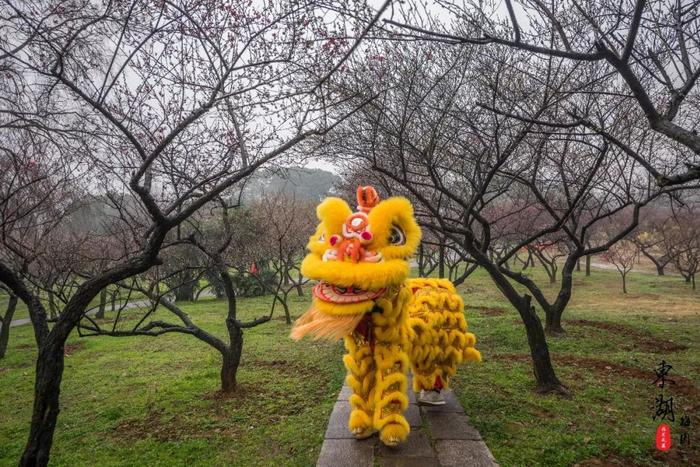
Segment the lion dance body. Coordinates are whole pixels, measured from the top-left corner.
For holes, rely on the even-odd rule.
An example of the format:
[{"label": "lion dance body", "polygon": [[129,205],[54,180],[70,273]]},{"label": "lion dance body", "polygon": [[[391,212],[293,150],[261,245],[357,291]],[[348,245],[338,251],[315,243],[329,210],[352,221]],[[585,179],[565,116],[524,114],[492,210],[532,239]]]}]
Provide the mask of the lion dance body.
[{"label": "lion dance body", "polygon": [[360,187],[357,192],[358,212],[353,212],[345,201],[338,198],[327,198],[316,208],[320,224],[308,244],[309,251],[300,268],[304,275],[319,282],[313,289],[312,307],[296,321],[290,337],[299,339],[308,334],[334,340],[343,338],[347,352],[343,359],[348,372],[346,380],[353,393],[349,400],[352,409],[349,420],[349,430],[360,440],[378,431],[381,441],[387,445],[395,445],[406,440],[411,428],[402,414],[408,408],[407,383],[408,368],[413,372],[413,391],[433,391],[448,387],[450,378],[463,360],[481,360],[480,353],[474,348],[475,336],[468,332],[463,310],[463,302],[450,280],[425,278],[409,279],[409,257],[413,255],[420,241],[421,233],[413,214],[412,206],[406,198],[394,197],[380,202],[373,187]]}]

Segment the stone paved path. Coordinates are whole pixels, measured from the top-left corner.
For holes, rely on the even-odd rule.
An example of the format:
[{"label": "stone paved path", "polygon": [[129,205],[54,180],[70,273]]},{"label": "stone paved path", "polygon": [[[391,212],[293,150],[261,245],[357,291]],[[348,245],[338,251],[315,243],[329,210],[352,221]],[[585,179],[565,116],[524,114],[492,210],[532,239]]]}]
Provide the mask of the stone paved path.
[{"label": "stone paved path", "polygon": [[438,467],[447,466],[490,467],[498,465],[477,430],[469,424],[469,419],[452,391],[445,391],[446,406],[420,406],[416,404],[415,396],[409,388],[410,404],[405,415],[412,429],[407,442],[395,448],[388,448],[380,443],[377,435],[362,441],[355,440],[349,432],[347,425],[350,408],[348,400],[350,389],[345,384],[339,395],[331,415],[318,461],[316,467],[371,467],[376,465],[386,467]]}]

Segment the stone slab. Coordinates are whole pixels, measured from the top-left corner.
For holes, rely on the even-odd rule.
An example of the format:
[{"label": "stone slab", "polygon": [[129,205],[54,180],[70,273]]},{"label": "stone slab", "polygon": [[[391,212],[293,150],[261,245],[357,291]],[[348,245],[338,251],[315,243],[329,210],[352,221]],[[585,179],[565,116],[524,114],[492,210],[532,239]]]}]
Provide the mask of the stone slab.
[{"label": "stone slab", "polygon": [[421,409],[424,413],[431,412],[436,412],[457,413],[464,414],[464,410],[459,401],[452,390],[443,391],[443,397],[445,398],[446,404],[440,406],[424,405],[419,404]]},{"label": "stone slab", "polygon": [[[377,434],[365,440],[356,441],[348,429],[348,420],[351,409],[348,399],[352,393],[347,385],[343,385],[330,417],[317,467],[368,467],[376,465],[390,467],[436,467],[447,466],[492,467],[498,465],[490,451],[479,435],[478,431],[469,424],[469,418],[465,413],[459,401],[451,390],[445,391],[444,396],[447,404],[441,406],[417,405],[415,395],[409,386],[408,396],[411,402],[404,415],[411,426],[411,432],[406,442],[396,447],[391,448],[381,444]],[[424,418],[427,422],[425,430],[421,427]],[[435,443],[431,446],[431,438]]]},{"label": "stone slab", "polygon": [[379,442],[379,457],[384,458],[413,458],[418,457],[427,458],[434,457],[434,453],[427,436],[422,430],[412,430],[405,442],[395,447],[388,447]]},{"label": "stone slab", "polygon": [[408,408],[403,414],[412,429],[414,428],[418,428],[422,426],[422,420],[421,413],[419,407],[415,404],[409,404]]},{"label": "stone slab", "polygon": [[317,467],[373,467],[374,440],[371,439],[359,441],[352,439],[326,439],[323,444],[317,463]]},{"label": "stone slab", "polygon": [[498,465],[487,446],[483,441],[466,440],[442,440],[435,443],[435,447],[440,465],[446,467],[450,466],[473,467],[493,467]]},{"label": "stone slab", "polygon": [[465,415],[456,413],[436,412],[427,412],[426,416],[432,439],[437,440],[481,440],[481,436],[477,430],[469,424],[469,418]]},{"label": "stone slab", "polygon": [[326,439],[350,439],[354,440],[354,438],[348,427],[348,423],[350,412],[350,405],[348,401],[339,400],[335,404],[332,412],[330,416],[325,436]]},{"label": "stone slab", "polygon": [[441,467],[436,457],[415,457],[413,458],[393,458],[379,459],[378,464],[382,467]]},{"label": "stone slab", "polygon": [[412,389],[412,385],[413,384],[409,383],[407,392],[408,394],[409,403],[412,404],[416,404],[417,402],[415,394],[413,390]]},{"label": "stone slab", "polygon": [[349,400],[349,398],[352,393],[351,389],[347,385],[343,385],[339,394],[337,400]]}]

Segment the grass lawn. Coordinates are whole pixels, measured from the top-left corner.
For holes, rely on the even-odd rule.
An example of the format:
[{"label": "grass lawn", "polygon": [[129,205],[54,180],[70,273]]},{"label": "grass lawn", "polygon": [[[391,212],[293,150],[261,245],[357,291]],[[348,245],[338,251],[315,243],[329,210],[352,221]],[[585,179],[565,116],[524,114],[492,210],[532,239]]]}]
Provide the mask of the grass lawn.
[{"label": "grass lawn", "polygon": [[[535,394],[524,330],[516,312],[511,309],[482,271],[472,275],[460,288],[465,298],[470,329],[476,333],[484,362],[464,366],[452,384],[473,422],[502,466],[628,465],[699,464],[698,419],[700,367],[700,292],[693,293],[678,277],[659,278],[651,275],[629,274],[629,294],[623,296],[616,272],[594,270],[591,278],[577,272],[573,301],[563,317],[568,336],[548,339],[558,376],[574,392],[571,400]],[[225,398],[218,393],[219,354],[190,336],[170,335],[153,338],[70,338],[61,399],[61,409],[52,456],[52,466],[113,465],[315,465],[331,408],[343,378],[342,345],[304,341],[296,344],[287,338],[289,328],[281,318],[245,332],[244,357],[239,372],[240,392]],[[25,441],[32,399],[34,348],[30,326],[12,328],[7,358],[0,361],[0,465],[16,465]],[[664,457],[654,451],[654,435],[658,421],[652,421],[654,399],[660,390],[651,384],[661,358],[673,365],[670,376],[677,383],[664,389],[665,396],[673,396],[676,421],[671,422],[674,446]],[[224,303],[211,300],[184,306],[195,321],[223,336]],[[268,309],[270,298],[239,300],[243,318],[258,317]],[[691,450],[679,451],[680,415],[692,416]],[[308,299],[293,297],[292,312],[298,315],[306,308]]]},{"label": "grass lawn", "polygon": [[[633,465],[700,465],[699,413],[700,395],[700,291],[694,293],[679,277],[660,277],[642,274],[629,274],[627,295],[622,294],[619,274],[595,269],[590,277],[576,273],[573,298],[564,315],[563,326],[568,333],[567,337],[547,339],[558,376],[573,392],[572,400],[535,394],[526,338],[518,315],[505,301],[481,271],[470,277],[461,288],[466,303],[474,307],[466,311],[470,329],[476,333],[484,362],[462,368],[453,386],[475,425],[502,466]],[[655,450],[655,434],[659,421],[653,421],[655,398],[661,391],[653,385],[656,368],[663,358],[674,367],[668,375],[677,382],[664,389],[665,397],[674,397],[675,422],[670,422],[674,447],[663,455]],[[679,451],[680,415],[691,415],[690,449]],[[546,284],[543,271],[536,267],[534,275]],[[557,285],[546,288],[552,296],[558,289]]]},{"label": "grass lawn", "polygon": [[[326,423],[344,376],[341,344],[309,342],[297,344],[286,337],[290,329],[280,318],[245,332],[244,356],[239,373],[240,392],[230,397],[222,397],[217,391],[219,383],[219,354],[192,337],[174,334],[153,338],[81,338],[74,336],[69,341],[61,398],[62,411],[59,417],[52,455],[52,465],[60,466],[293,465],[313,465],[319,453]],[[26,438],[28,422],[31,416],[34,350],[30,325],[12,329],[7,358],[0,362],[0,465],[16,465]],[[201,326],[224,336],[225,303],[211,300],[183,307]],[[241,300],[242,317],[258,317],[269,310],[269,298]],[[304,299],[293,302],[293,310],[299,315],[307,304]]]}]

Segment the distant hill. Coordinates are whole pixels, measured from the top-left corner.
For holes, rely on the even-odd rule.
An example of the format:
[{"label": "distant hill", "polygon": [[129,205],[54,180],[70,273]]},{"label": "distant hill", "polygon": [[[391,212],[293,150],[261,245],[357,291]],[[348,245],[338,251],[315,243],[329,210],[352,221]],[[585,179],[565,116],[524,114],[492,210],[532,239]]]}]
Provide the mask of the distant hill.
[{"label": "distant hill", "polygon": [[[293,167],[273,171],[262,171],[257,173],[249,179],[245,186],[242,199],[244,203],[258,199],[266,193],[276,193],[280,190],[289,194],[293,194],[297,200],[316,202],[333,193],[333,188],[341,181],[340,177],[330,172],[320,169]],[[118,216],[118,212],[102,196],[95,196],[81,200],[70,214],[65,217],[69,229],[75,232],[82,233],[91,232],[101,234],[106,232],[104,223],[109,222],[112,217]],[[123,201],[129,210],[138,211],[139,202],[128,192]]]},{"label": "distant hill", "polygon": [[244,190],[243,201],[258,199],[266,193],[275,193],[279,191],[294,195],[297,200],[319,201],[333,192],[333,187],[340,182],[340,177],[330,172],[321,169],[294,167],[282,169],[277,169],[273,172],[263,171],[251,177]]}]

